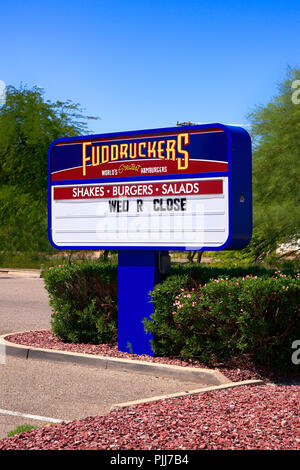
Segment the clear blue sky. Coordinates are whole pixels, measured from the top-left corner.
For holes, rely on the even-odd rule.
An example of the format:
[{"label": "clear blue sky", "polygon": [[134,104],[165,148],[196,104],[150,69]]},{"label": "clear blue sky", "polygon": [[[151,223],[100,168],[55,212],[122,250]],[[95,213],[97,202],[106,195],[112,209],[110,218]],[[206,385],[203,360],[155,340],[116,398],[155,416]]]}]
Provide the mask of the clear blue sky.
[{"label": "clear blue sky", "polygon": [[54,101],[70,99],[81,104],[86,114],[99,116],[101,120],[89,123],[94,133],[173,126],[179,119],[200,122],[247,123],[246,115],[255,105],[268,102],[276,92],[278,83],[284,78],[288,65],[300,67],[300,1],[220,1],[134,0],[118,1],[86,0],[54,0],[46,2],[33,0],[3,1],[0,8],[0,30],[1,48],[0,79],[17,87],[22,82],[30,87],[36,85],[45,89],[47,99]]}]

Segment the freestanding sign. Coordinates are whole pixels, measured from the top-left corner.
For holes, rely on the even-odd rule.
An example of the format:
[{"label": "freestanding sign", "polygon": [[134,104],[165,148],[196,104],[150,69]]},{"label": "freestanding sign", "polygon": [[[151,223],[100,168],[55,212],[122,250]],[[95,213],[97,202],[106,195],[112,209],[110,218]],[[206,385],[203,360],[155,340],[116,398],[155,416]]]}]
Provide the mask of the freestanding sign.
[{"label": "freestanding sign", "polygon": [[141,319],[152,314],[152,306],[146,303],[147,294],[158,280],[158,252],[169,250],[208,250],[241,249],[249,243],[252,230],[251,164],[251,141],[247,132],[242,128],[217,124],[144,130],[54,140],[48,154],[49,239],[54,247],[60,249],[119,249],[119,348],[131,352],[152,354],[149,339],[144,332]]}]

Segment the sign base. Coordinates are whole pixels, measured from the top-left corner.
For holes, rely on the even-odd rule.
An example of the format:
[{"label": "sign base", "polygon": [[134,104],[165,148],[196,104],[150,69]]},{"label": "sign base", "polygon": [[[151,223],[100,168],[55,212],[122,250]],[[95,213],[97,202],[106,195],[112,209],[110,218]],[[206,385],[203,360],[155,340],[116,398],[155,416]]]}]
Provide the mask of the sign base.
[{"label": "sign base", "polygon": [[147,355],[154,356],[151,343],[153,335],[144,331],[144,325],[142,321],[145,318],[149,319],[150,315],[154,312],[154,304],[150,302],[150,298],[149,291],[153,290],[155,285],[159,280],[158,251],[146,250],[137,251],[125,250],[118,253],[118,350],[132,354]]}]

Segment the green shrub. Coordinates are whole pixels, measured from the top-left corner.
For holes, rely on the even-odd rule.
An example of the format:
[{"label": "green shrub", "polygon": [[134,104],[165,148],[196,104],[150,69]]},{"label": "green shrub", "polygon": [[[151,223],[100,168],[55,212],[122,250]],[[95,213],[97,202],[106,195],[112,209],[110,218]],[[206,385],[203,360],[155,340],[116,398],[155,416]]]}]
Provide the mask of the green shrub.
[{"label": "green shrub", "polygon": [[[145,330],[154,333],[153,348],[156,356],[180,356],[187,359],[199,359],[203,361],[221,361],[245,354],[260,364],[276,364],[287,367],[291,364],[291,345],[294,340],[300,338],[299,303],[299,276],[293,275],[291,270],[286,274],[257,267],[229,269],[177,264],[172,267],[170,275],[162,282],[156,286],[152,294],[155,310],[151,320],[144,320]],[[86,262],[49,268],[42,273],[53,310],[51,325],[54,333],[64,341],[78,343],[114,343],[117,339],[117,265],[109,262]]]},{"label": "green shrub", "polygon": [[293,277],[278,272],[272,277],[247,276],[240,278],[220,278],[211,280],[201,287],[191,287],[190,279],[175,276],[156,286],[152,294],[155,310],[151,321],[144,320],[146,331],[154,333],[153,349],[156,355],[176,355],[188,359],[198,359],[202,361],[224,361],[240,355],[250,356],[257,364],[274,365],[282,368],[291,366],[291,345],[294,340],[300,338],[300,310],[299,306],[300,290],[299,274]]},{"label": "green shrub", "polygon": [[94,262],[82,262],[84,263],[49,268],[42,273],[53,311],[51,325],[53,333],[65,342],[82,343],[92,343],[97,344],[115,342],[117,337],[117,265],[108,263]]},{"label": "green shrub", "polygon": [[[249,275],[266,278],[274,276],[276,269],[268,269],[260,266],[236,267],[229,268],[227,267],[216,267],[204,266],[201,264],[196,263],[192,264],[184,263],[173,263],[171,269],[169,276],[188,276],[189,281],[194,281],[203,285],[212,279],[216,279],[220,277],[232,278],[239,277],[244,277]],[[296,270],[291,268],[284,271],[285,274],[292,275],[296,274]]]},{"label": "green shrub", "polygon": [[39,428],[37,427],[39,426],[35,426],[27,423],[16,427],[14,430],[10,431],[7,435],[7,437],[11,437],[17,434],[27,432],[31,430]]},{"label": "green shrub", "polygon": [[155,307],[155,311],[151,316],[151,320],[144,319],[145,330],[154,333],[155,339],[152,343],[155,355],[162,356],[170,356],[178,355],[183,348],[185,340],[180,329],[175,327],[173,312],[177,294],[188,284],[188,275],[184,276],[173,276],[167,279],[162,283],[155,286],[154,291],[150,294]]}]

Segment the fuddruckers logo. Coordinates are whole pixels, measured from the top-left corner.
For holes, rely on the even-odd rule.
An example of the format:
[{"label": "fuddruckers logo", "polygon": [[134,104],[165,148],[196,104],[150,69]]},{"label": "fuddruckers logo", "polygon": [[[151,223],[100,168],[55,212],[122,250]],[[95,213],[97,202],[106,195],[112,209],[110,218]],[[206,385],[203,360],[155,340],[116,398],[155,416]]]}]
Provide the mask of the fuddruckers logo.
[{"label": "fuddruckers logo", "polygon": [[183,148],[189,144],[189,133],[182,133],[177,135],[176,139],[155,140],[147,141],[143,140],[129,143],[102,144],[94,144],[91,142],[86,142],[82,143],[82,160],[83,174],[85,177],[87,165],[98,166],[106,163],[127,160],[133,160],[137,158],[169,160],[177,161],[178,170],[184,170],[188,167],[189,151]]}]

